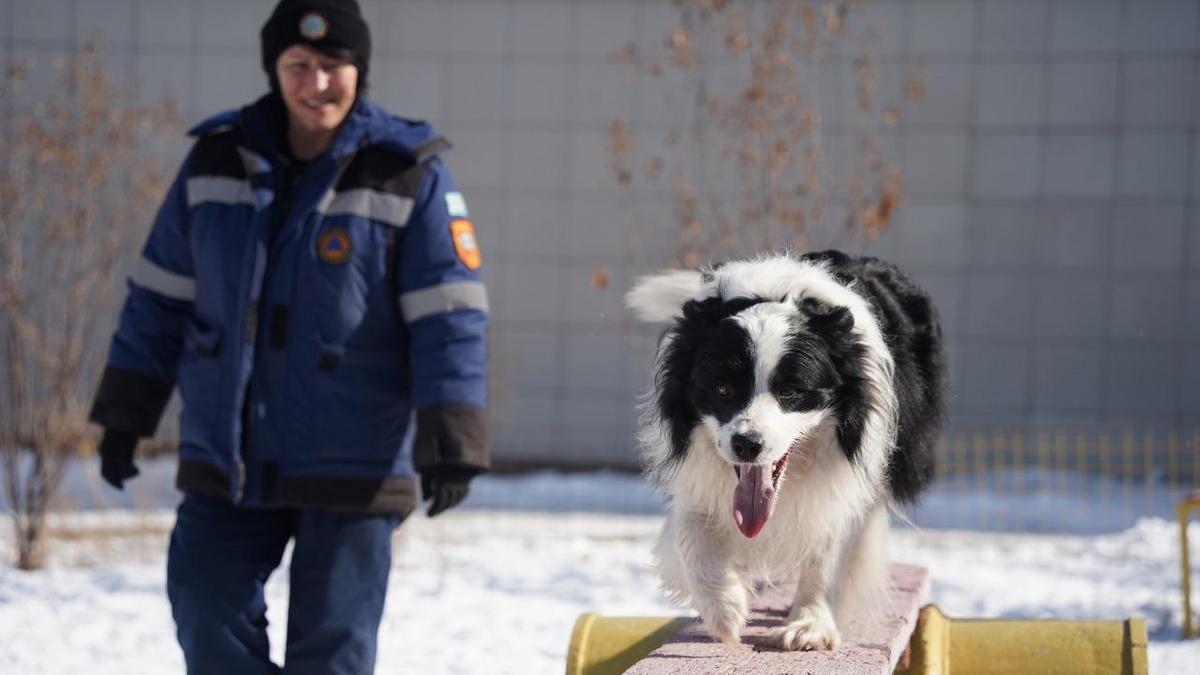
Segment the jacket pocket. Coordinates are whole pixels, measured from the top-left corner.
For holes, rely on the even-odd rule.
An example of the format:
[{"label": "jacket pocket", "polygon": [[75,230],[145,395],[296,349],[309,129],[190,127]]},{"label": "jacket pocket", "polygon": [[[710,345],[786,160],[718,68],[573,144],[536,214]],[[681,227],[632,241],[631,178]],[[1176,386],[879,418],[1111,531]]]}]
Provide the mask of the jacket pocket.
[{"label": "jacket pocket", "polygon": [[404,357],[400,349],[361,348],[333,343],[317,338],[317,355],[309,392],[308,420],[313,456],[318,459],[369,462],[394,462],[401,451],[410,423],[409,397]]},{"label": "jacket pocket", "polygon": [[192,321],[188,326],[185,338],[185,347],[181,356],[177,378],[183,408],[180,425],[181,444],[190,444],[210,448],[214,445],[214,436],[220,432],[217,425],[221,384],[221,364],[220,351],[223,332],[219,326],[205,326]]}]

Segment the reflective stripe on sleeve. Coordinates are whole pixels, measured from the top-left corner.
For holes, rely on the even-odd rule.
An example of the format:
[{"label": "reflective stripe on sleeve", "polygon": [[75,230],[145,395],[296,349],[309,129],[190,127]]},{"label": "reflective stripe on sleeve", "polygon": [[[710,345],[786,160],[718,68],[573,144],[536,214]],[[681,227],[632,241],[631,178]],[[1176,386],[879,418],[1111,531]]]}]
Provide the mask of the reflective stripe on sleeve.
[{"label": "reflective stripe on sleeve", "polygon": [[406,321],[410,323],[429,316],[464,309],[488,311],[488,302],[486,288],[480,281],[457,281],[405,293],[399,296],[400,304]]},{"label": "reflective stripe on sleeve", "polygon": [[189,208],[202,203],[217,203],[237,205],[242,204],[256,207],[257,205],[253,189],[249,181],[223,176],[195,176],[187,180],[187,192]]},{"label": "reflective stripe on sleeve", "polygon": [[169,271],[157,265],[144,257],[141,256],[129,279],[141,287],[171,298],[188,301],[193,301],[195,297],[195,282],[193,278]]},{"label": "reflective stripe on sleeve", "polygon": [[364,188],[336,192],[324,208],[325,215],[354,215],[367,218],[399,228],[406,226],[415,202],[410,198]]}]

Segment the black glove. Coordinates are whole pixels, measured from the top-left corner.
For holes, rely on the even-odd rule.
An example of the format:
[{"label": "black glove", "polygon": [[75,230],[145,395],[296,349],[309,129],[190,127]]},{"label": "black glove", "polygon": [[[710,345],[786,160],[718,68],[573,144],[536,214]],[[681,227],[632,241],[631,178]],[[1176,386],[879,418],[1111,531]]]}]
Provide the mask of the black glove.
[{"label": "black glove", "polygon": [[458,505],[467,495],[469,490],[468,483],[480,472],[476,469],[454,466],[428,467],[421,475],[421,483],[423,499],[432,501],[427,513],[428,517],[433,517],[444,511]]},{"label": "black glove", "polygon": [[98,451],[101,457],[101,464],[100,473],[104,480],[117,489],[123,489],[123,482],[139,474],[139,470],[134,466],[133,458],[138,439],[136,434],[109,429],[105,429]]}]

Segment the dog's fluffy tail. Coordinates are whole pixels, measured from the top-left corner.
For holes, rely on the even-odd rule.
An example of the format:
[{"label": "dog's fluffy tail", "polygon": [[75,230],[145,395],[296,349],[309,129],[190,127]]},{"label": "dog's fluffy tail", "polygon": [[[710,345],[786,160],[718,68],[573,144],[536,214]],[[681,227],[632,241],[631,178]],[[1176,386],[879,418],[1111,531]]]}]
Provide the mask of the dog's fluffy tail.
[{"label": "dog's fluffy tail", "polygon": [[642,321],[660,323],[669,321],[682,315],[682,305],[697,297],[703,285],[703,276],[698,270],[676,270],[641,277],[626,296],[626,303]]}]

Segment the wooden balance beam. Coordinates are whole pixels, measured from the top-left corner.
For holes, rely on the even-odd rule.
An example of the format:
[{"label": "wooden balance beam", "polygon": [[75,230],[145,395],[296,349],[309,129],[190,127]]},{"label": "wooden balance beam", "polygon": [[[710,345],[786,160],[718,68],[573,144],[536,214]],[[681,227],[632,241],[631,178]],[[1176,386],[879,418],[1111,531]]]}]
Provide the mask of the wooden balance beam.
[{"label": "wooden balance beam", "polygon": [[[637,624],[638,619],[605,618],[586,613],[577,621],[568,660],[567,675],[598,675],[623,672],[632,675],[657,675],[665,673],[808,673],[814,675],[872,675],[892,673],[901,661],[915,627],[920,609],[929,599],[929,574],[924,568],[893,563],[891,570],[893,592],[888,599],[888,608],[874,621],[850,619],[839,626],[844,646],[834,651],[789,652],[769,650],[765,645],[768,633],[786,619],[792,600],[792,589],[774,589],[759,596],[751,605],[751,615],[740,645],[730,646],[714,641],[707,633],[698,619],[658,619],[657,623]],[[624,621],[626,636],[641,629],[651,640],[621,647],[616,639],[606,647],[602,633],[610,629],[621,633],[620,623]]]},{"label": "wooden balance beam", "polygon": [[905,675],[1041,673],[1143,675],[1147,672],[1147,634],[1145,620],[1101,621],[950,619],[928,602],[929,577],[926,569],[893,563],[891,571],[893,589],[886,610],[873,620],[849,618],[840,627],[844,643],[838,650],[823,652],[782,652],[763,648],[767,633],[786,619],[792,597],[785,590],[763,594],[753,603],[750,623],[739,646],[727,646],[710,638],[697,619],[686,617],[604,617],[584,613],[575,624],[567,659],[566,675],[659,675],[667,673],[851,675],[901,673]]}]

